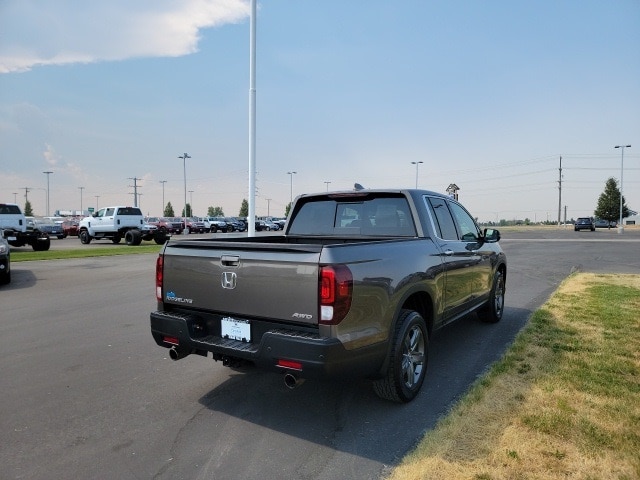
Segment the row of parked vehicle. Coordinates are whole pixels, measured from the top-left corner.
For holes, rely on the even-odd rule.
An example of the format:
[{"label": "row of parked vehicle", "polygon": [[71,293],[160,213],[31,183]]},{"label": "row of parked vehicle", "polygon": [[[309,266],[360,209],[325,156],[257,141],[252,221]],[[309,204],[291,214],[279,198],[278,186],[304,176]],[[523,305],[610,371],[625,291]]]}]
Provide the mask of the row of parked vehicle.
[{"label": "row of parked vehicle", "polygon": [[[179,217],[147,217],[146,222],[151,225],[155,225],[159,230],[171,234],[182,234],[186,228],[191,233],[243,232],[247,230],[247,220],[239,217],[189,217],[185,218]],[[284,218],[276,220],[256,220],[255,225],[256,231],[273,231],[282,229],[285,222]]]}]

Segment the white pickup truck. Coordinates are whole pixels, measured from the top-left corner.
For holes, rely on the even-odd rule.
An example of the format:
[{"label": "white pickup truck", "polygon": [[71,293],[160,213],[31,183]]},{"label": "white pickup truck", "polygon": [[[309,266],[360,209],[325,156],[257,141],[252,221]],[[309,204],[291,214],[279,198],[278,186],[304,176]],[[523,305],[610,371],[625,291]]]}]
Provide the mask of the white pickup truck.
[{"label": "white pickup truck", "polygon": [[117,244],[124,238],[126,243],[131,246],[139,245],[144,240],[153,240],[160,245],[167,241],[167,233],[158,230],[156,226],[147,224],[139,207],[113,206],[100,209],[91,216],[84,218],[79,222],[78,235],[82,244],[89,244],[92,239],[108,239]]},{"label": "white pickup truck", "polygon": [[47,251],[50,247],[50,237],[46,232],[27,228],[27,220],[17,204],[0,203],[0,233],[7,241],[11,245],[15,247],[21,247],[26,245],[30,245],[34,251]]}]

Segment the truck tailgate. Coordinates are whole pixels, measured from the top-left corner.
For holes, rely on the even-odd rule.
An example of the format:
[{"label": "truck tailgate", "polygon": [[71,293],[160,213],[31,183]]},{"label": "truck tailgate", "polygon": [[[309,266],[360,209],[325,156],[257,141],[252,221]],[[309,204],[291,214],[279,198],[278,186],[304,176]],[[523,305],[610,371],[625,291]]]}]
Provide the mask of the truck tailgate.
[{"label": "truck tailgate", "polygon": [[164,302],[168,304],[178,304],[182,307],[199,309],[224,314],[231,311],[234,317],[263,318],[301,324],[314,325],[318,323],[318,274],[321,245],[258,245],[247,243],[228,245],[213,242],[209,244],[187,242],[168,243],[164,253]]}]

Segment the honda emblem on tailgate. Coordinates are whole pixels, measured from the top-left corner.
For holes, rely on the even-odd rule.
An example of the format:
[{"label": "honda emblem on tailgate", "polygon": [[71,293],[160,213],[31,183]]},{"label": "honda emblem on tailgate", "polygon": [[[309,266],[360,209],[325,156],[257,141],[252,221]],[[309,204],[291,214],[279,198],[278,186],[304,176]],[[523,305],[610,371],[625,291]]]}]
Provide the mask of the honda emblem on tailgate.
[{"label": "honda emblem on tailgate", "polygon": [[236,287],[237,279],[237,274],[234,272],[222,272],[221,284],[224,289],[233,289]]}]

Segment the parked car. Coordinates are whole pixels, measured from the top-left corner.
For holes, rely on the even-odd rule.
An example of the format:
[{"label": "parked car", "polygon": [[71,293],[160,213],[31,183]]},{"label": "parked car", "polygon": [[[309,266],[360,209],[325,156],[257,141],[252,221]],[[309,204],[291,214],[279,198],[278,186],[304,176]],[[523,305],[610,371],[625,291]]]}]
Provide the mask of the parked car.
[{"label": "parked car", "polygon": [[189,229],[189,233],[205,233],[206,228],[204,222],[199,219],[200,218],[194,217],[188,217],[186,220],[186,224]]},{"label": "parked car", "polygon": [[280,226],[274,222],[269,220],[263,220],[263,222],[265,225],[265,230],[270,231],[275,231],[280,230]]},{"label": "parked car", "polygon": [[56,237],[59,239],[63,239],[65,235],[61,224],[56,223],[52,220],[48,218],[44,218],[26,217],[27,223],[27,229],[31,229],[37,232],[45,233],[52,237]]},{"label": "parked car", "polygon": [[208,231],[215,233],[219,231],[222,232],[228,232],[228,226],[226,222],[223,218],[219,217],[205,217],[205,227],[208,223]]},{"label": "parked car", "polygon": [[172,221],[174,220],[169,218],[163,217],[147,217],[146,222],[150,225],[155,225],[159,231],[167,233],[181,233],[183,229],[183,223],[180,221]]},{"label": "parked car", "polygon": [[228,230],[231,231],[235,231],[242,232],[246,230],[246,224],[238,218],[236,217],[225,217],[227,224],[232,226],[232,230]]},{"label": "parked car", "polygon": [[79,222],[76,220],[64,220],[62,223],[62,227],[64,234],[65,238],[67,236],[78,236],[78,228]]},{"label": "parked car", "polygon": [[616,221],[609,221],[602,219],[596,219],[595,223],[595,227],[598,228],[614,228],[618,225]]},{"label": "parked car", "polygon": [[574,231],[585,230],[595,231],[595,225],[591,217],[581,217],[576,220],[576,221],[574,225]]},{"label": "parked car", "polygon": [[0,229],[0,284],[6,284],[10,283],[11,279],[10,256],[10,248],[9,244],[2,234],[2,232]]}]

